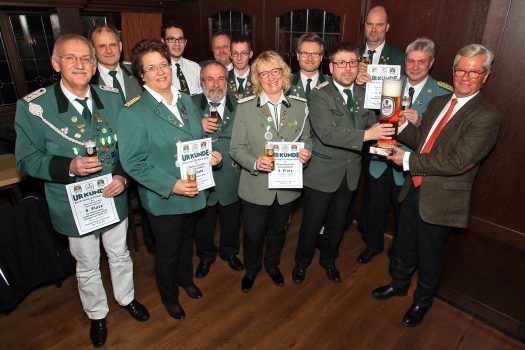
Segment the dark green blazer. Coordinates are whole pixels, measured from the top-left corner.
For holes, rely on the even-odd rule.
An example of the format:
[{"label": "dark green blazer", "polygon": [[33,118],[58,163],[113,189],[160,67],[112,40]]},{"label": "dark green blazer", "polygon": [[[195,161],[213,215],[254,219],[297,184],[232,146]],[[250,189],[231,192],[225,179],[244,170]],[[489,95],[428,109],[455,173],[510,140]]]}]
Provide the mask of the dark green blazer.
[{"label": "dark green blazer", "polygon": [[200,116],[191,100],[189,95],[181,93],[179,97],[181,104],[179,110],[184,122],[183,126],[164,104],[157,102],[149,92],[145,90],[142,94],[140,99],[128,102],[119,114],[119,138],[122,164],[126,172],[139,183],[139,193],[142,206],[150,213],[157,216],[191,213],[204,208],[206,204],[205,191],[201,191],[196,197],[191,198],[171,193],[175,185],[180,178],[180,167],[176,165],[177,153],[177,142],[182,142],[194,140],[206,137],[200,121]]},{"label": "dark green blazer", "polygon": [[239,93],[237,90],[236,77],[235,79],[234,69],[230,70],[228,73],[228,92],[235,96],[238,100],[253,95],[251,76],[252,72],[250,67],[250,72],[245,83],[245,89],[243,93]]},{"label": "dark green blazer", "polygon": [[[239,200],[238,194],[238,190],[240,174],[240,168],[236,162],[230,157],[230,144],[232,131],[236,113],[237,103],[237,99],[232,95],[227,94],[226,99],[224,114],[219,120],[219,129],[212,134],[207,135],[212,138],[213,149],[220,152],[222,156],[222,161],[220,166],[214,168],[213,173],[215,184],[214,188],[209,189],[209,195],[207,201],[208,207],[219,203],[223,206],[231,204]],[[209,104],[203,93],[191,97],[196,106],[200,116],[203,116],[209,112]]]},{"label": "dark green blazer", "polygon": [[[124,84],[124,88],[126,95],[125,101],[128,101],[137,96],[142,94],[143,88],[141,84],[133,74],[131,65],[124,63],[119,64],[123,72]],[[100,76],[98,69],[91,80],[92,84],[104,85],[106,84]]]},{"label": "dark green blazer", "polygon": [[[105,174],[124,175],[119,160],[119,153],[116,146],[117,136],[117,115],[122,106],[122,102],[117,92],[103,90],[109,88],[90,85],[93,102],[93,116],[91,124],[84,120],[81,115],[66,98],[60,87],[59,83],[37,90],[17,102],[15,126],[17,132],[16,147],[17,170],[45,181],[45,190],[51,218],[54,228],[64,235],[79,236],[73,217],[64,184],[74,183]],[[69,168],[72,158],[85,155],[84,147],[65,138],[62,135],[82,143],[89,138],[96,138],[99,159],[102,164],[102,170],[98,173],[83,177],[69,177]],[[127,219],[127,193],[125,191],[114,198],[120,220]],[[50,123],[58,132],[29,110],[30,104],[37,109],[41,109],[42,117]]]},{"label": "dark green blazer", "polygon": [[398,136],[399,140],[416,151],[411,153],[409,159],[409,171],[400,194],[400,201],[404,200],[411,186],[411,175],[423,175],[422,182],[420,189],[419,206],[419,213],[423,221],[431,224],[463,228],[467,227],[470,205],[471,189],[481,161],[485,158],[496,143],[501,120],[499,113],[480,93],[462,107],[443,128],[429,153],[419,154],[432,126],[442,110],[451,99],[451,94],[435,97],[430,103],[422,119],[421,125],[417,128],[409,123],[403,131]]},{"label": "dark green blazer", "polygon": [[307,117],[306,100],[293,96],[287,97],[287,101],[281,107],[280,117],[281,125],[278,131],[275,129],[274,122],[269,120],[271,114],[267,104],[261,106],[259,96],[252,96],[239,101],[232,134],[231,147],[231,156],[242,168],[239,189],[239,195],[243,200],[260,205],[271,205],[277,196],[278,204],[286,204],[298,198],[302,192],[298,189],[268,189],[268,174],[254,170],[255,163],[259,156],[264,155],[264,146],[267,141],[264,135],[268,130],[272,135],[271,141],[305,142],[305,148],[311,149],[310,127]]},{"label": "dark green blazer", "polygon": [[[298,73],[293,74],[291,78],[291,86],[290,90],[289,95],[292,95],[304,98],[306,98],[305,89],[303,86],[301,78],[300,72],[296,72]],[[319,76],[316,87],[327,81],[330,81],[330,77],[319,72]],[[311,89],[315,88],[312,85]]]},{"label": "dark green blazer", "polygon": [[[379,60],[379,64],[386,65],[401,65],[401,75],[405,75],[405,53],[402,51],[392,46],[387,43],[385,43]],[[359,61],[361,61],[365,50],[367,45],[361,45],[359,48]]]},{"label": "dark green blazer", "polygon": [[335,192],[343,181],[346,173],[348,188],[352,191],[356,189],[359,181],[361,162],[361,151],[365,130],[376,122],[374,111],[363,108],[365,92],[364,88],[354,85],[353,93],[355,116],[350,113],[348,106],[332,81],[313,89],[308,102],[310,113],[310,121],[312,129],[312,156],[309,165],[305,168],[304,179],[304,185],[317,190],[328,193]]}]

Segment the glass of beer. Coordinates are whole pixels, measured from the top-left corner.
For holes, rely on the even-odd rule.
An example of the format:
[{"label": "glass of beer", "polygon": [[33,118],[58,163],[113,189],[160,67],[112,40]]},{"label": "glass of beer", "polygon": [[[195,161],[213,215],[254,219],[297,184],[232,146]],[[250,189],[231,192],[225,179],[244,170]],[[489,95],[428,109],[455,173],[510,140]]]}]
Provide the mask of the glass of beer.
[{"label": "glass of beer", "polygon": [[186,177],[186,181],[189,183],[194,183],[195,185],[197,184],[196,173],[196,169],[193,167],[188,167]]},{"label": "glass of beer", "polygon": [[405,96],[407,95],[403,96],[401,100],[401,104],[402,110],[407,110],[409,107],[411,103],[411,99],[410,96]]},{"label": "glass of beer", "polygon": [[96,147],[96,142],[93,140],[89,139],[84,142],[84,146],[86,153],[86,157],[89,157],[98,158],[97,148]]},{"label": "glass of beer", "polygon": [[210,107],[209,114],[210,112],[209,116],[210,120],[211,120],[215,123],[219,122],[218,121],[218,111],[216,107]]},{"label": "glass of beer", "polygon": [[390,140],[378,140],[378,146],[386,148],[391,148],[397,143],[396,139],[399,120],[399,115],[401,107],[401,96],[402,80],[383,80],[379,123],[391,123],[395,129],[395,133]]},{"label": "glass of beer", "polygon": [[275,170],[274,169],[275,164],[274,161],[274,148],[273,143],[269,142],[268,141],[265,145],[264,150],[264,156],[270,159],[271,163],[271,171]]}]

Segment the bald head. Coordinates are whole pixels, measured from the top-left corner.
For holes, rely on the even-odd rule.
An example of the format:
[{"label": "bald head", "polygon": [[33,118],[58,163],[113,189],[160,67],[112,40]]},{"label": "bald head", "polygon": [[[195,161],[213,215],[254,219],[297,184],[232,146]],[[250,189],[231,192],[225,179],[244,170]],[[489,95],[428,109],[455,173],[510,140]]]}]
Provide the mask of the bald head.
[{"label": "bald head", "polygon": [[374,49],[381,45],[385,40],[386,33],[387,33],[389,28],[388,17],[386,10],[383,6],[374,6],[368,13],[367,18],[365,22],[365,35],[368,47],[371,49]]}]

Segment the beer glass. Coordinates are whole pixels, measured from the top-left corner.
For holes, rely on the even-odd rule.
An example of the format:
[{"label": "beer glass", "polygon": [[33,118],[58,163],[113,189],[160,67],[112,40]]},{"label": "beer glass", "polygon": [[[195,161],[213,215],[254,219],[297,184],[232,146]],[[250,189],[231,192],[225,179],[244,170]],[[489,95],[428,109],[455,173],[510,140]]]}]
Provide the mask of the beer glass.
[{"label": "beer glass", "polygon": [[407,110],[409,107],[411,103],[411,99],[410,96],[406,96],[406,95],[402,97],[401,102],[401,106],[402,110]]},{"label": "beer glass", "polygon": [[391,123],[395,129],[395,133],[390,140],[378,140],[379,147],[388,148],[392,148],[396,143],[397,134],[401,104],[401,96],[402,80],[393,80],[387,79],[383,81],[379,123]]},{"label": "beer glass", "polygon": [[193,167],[189,167],[187,170],[187,177],[186,181],[189,183],[197,184],[196,173],[196,169]]},{"label": "beer glass", "polygon": [[219,122],[218,121],[218,111],[216,107],[210,107],[209,114],[210,112],[209,116],[210,120],[211,120],[215,123]]},{"label": "beer glass", "polygon": [[274,161],[274,150],[273,143],[269,142],[265,144],[264,151],[264,156],[270,159],[271,163],[271,171],[275,170],[274,169],[275,164]]},{"label": "beer glass", "polygon": [[98,158],[97,148],[96,147],[96,142],[93,140],[89,139],[84,142],[84,146],[86,153],[86,157],[89,157]]}]

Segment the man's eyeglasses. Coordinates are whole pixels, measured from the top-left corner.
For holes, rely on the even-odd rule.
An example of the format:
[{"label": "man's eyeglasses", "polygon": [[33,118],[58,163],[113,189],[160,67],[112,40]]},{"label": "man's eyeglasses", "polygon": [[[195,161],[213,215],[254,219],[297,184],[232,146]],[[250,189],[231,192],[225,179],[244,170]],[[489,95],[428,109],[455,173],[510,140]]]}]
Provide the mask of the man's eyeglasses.
[{"label": "man's eyeglasses", "polygon": [[186,43],[187,39],[188,38],[182,37],[168,37],[164,40],[169,43]]},{"label": "man's eyeglasses", "polygon": [[457,77],[464,77],[467,73],[469,77],[469,78],[474,79],[478,78],[480,75],[485,73],[487,71],[480,71],[482,72],[476,71],[468,71],[461,69],[458,69],[454,70],[454,75]]},{"label": "man's eyeglasses", "polygon": [[347,66],[348,65],[353,68],[358,66],[359,62],[356,60],[352,60],[348,61],[343,61],[331,62],[339,68],[342,69],[346,68]]},{"label": "man's eyeglasses", "polygon": [[154,66],[154,65],[149,66],[144,69],[143,68],[143,73],[156,72],[159,70],[166,71],[171,68],[169,63],[162,63],[158,66]]},{"label": "man's eyeglasses", "polygon": [[273,76],[277,76],[281,75],[282,71],[282,68],[275,68],[269,71],[263,71],[258,73],[259,77],[262,79],[267,79],[270,75]]},{"label": "man's eyeglasses", "polygon": [[301,57],[306,59],[306,58],[310,57],[316,59],[322,57],[322,53],[316,52],[298,52]]},{"label": "man's eyeglasses", "polygon": [[250,51],[235,52],[235,51],[231,53],[232,57],[236,57],[241,56],[245,57],[249,55],[250,53]]},{"label": "man's eyeglasses", "polygon": [[93,64],[95,59],[91,56],[84,56],[78,57],[74,55],[70,55],[60,56],[57,55],[57,57],[61,58],[65,63],[70,64],[74,64],[78,61],[79,61],[83,64]]}]

